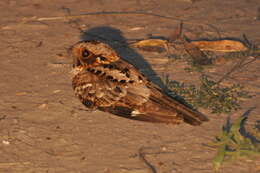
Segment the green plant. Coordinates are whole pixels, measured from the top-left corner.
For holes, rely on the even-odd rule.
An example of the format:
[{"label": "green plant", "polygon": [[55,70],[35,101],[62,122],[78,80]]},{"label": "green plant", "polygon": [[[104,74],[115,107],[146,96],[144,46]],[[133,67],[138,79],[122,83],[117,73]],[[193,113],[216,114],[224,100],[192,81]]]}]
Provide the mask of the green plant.
[{"label": "green plant", "polygon": [[258,143],[253,143],[252,140],[242,135],[240,131],[242,126],[246,119],[246,118],[247,117],[243,116],[239,118],[238,118],[233,124],[225,126],[223,126],[222,131],[216,138],[216,140],[211,144],[209,145],[213,146],[217,146],[218,147],[218,151],[216,155],[213,160],[213,166],[215,170],[218,170],[223,163],[224,162],[235,160],[242,157],[250,157],[254,155],[260,155],[260,144]]},{"label": "green plant", "polygon": [[194,85],[188,85],[174,81],[170,80],[166,76],[165,82],[167,87],[171,90],[170,94],[177,99],[181,97],[194,108],[202,107],[203,108],[210,109],[212,113],[229,113],[240,108],[240,101],[246,98],[251,98],[246,91],[244,91],[242,86],[237,84],[233,84],[232,86],[228,87],[221,86],[220,84],[212,80],[208,79],[208,77],[203,74],[200,78],[200,84],[198,87]]}]

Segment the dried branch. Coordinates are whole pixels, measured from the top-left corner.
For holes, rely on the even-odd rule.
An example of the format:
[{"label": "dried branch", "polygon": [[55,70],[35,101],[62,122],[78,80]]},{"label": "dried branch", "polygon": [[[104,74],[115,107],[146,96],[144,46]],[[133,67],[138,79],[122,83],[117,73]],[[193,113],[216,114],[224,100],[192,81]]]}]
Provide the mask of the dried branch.
[{"label": "dried branch", "polygon": [[218,84],[222,83],[221,82],[227,78],[233,73],[237,70],[240,70],[247,65],[255,61],[257,59],[255,58],[248,62],[244,62],[246,61],[248,57],[246,56],[244,57],[240,60],[240,61],[235,64],[233,68],[232,67],[230,71],[229,71],[216,82]]},{"label": "dried branch", "polygon": [[143,150],[145,149],[142,147],[141,147],[138,152],[138,155],[141,161],[144,162],[144,163],[149,169],[151,173],[157,173],[156,168],[145,158],[146,154],[146,152],[145,154]]},{"label": "dried branch", "polygon": [[146,12],[130,11],[126,12],[122,11],[109,11],[107,12],[100,12],[86,13],[78,15],[59,16],[47,17],[36,17],[36,16],[28,18],[23,18],[23,21],[45,21],[62,20],[77,19],[95,15],[95,16],[100,15],[140,15],[151,16],[166,19],[171,20],[175,22],[184,22],[187,24],[189,24],[203,26],[203,25],[213,29],[213,30],[217,30],[216,29],[213,25],[205,23],[192,22],[189,20],[179,19],[174,17],[161,15],[153,13]]}]

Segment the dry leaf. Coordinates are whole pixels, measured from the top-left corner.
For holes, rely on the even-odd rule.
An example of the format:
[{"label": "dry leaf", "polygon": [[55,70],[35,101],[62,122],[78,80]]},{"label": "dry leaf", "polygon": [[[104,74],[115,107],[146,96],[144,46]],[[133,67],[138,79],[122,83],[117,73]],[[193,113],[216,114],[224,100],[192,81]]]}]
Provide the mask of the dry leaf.
[{"label": "dry leaf", "polygon": [[161,53],[162,52],[166,50],[168,50],[167,41],[168,40],[156,39],[146,39],[148,40],[143,40],[133,43],[132,46],[136,47],[144,51],[155,52]]},{"label": "dry leaf", "polygon": [[142,40],[132,44],[134,47],[157,47],[155,46],[159,47],[163,47],[164,48],[167,43],[167,40],[157,39],[149,39],[145,40]]},{"label": "dry leaf", "polygon": [[219,40],[215,41],[192,41],[191,43],[197,46],[200,50],[205,51],[213,51],[226,52],[230,52],[245,51],[249,49],[242,43],[243,42],[232,40]]}]

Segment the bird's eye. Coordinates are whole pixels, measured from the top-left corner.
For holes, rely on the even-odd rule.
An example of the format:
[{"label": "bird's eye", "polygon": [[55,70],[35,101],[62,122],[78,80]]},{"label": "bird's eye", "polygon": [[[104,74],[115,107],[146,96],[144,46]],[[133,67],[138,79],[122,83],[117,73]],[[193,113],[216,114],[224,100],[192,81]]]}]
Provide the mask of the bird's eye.
[{"label": "bird's eye", "polygon": [[91,53],[87,50],[85,48],[82,52],[82,57],[88,57],[90,54]]}]

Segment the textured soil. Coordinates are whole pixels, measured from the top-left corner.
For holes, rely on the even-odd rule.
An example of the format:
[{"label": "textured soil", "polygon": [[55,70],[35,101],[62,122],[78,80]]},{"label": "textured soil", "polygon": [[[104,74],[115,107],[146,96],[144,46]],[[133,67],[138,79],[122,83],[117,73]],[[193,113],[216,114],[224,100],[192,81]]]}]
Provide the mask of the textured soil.
[{"label": "textured soil", "polygon": [[[260,23],[259,0],[230,0],[226,1],[212,0],[144,0],[140,1],[102,0],[0,0],[0,7],[0,112],[0,172],[7,173],[141,173],[151,172],[164,173],[213,173],[212,160],[216,153],[216,149],[206,146],[220,131],[228,115],[215,115],[206,110],[200,110],[209,117],[210,121],[198,127],[183,124],[176,126],[164,124],[154,124],[135,121],[122,118],[98,111],[89,113],[74,95],[71,86],[70,67],[65,64],[72,62],[66,55],[67,49],[79,40],[91,38],[95,39],[106,38],[106,42],[118,40],[123,44],[128,40],[145,38],[149,35],[165,37],[169,35],[178,27],[181,19],[184,23],[184,31],[190,39],[227,37],[241,38],[244,33],[250,42],[257,46],[260,46]],[[161,82],[154,76],[155,72],[161,77],[166,73],[170,75],[171,79],[181,82],[196,83],[196,73],[190,74],[184,71],[185,64],[176,62],[169,63],[165,52],[160,53],[146,52],[123,46],[119,47],[117,42],[117,50],[121,56],[136,64],[140,69],[156,82]],[[259,98],[260,88],[260,63],[259,58],[254,62],[232,75],[231,82],[242,84],[254,97],[243,102],[242,109],[233,113],[230,118],[235,119],[251,108],[256,107],[250,112],[248,124],[252,126],[260,120]],[[225,173],[255,173],[260,172],[260,160],[245,159],[226,164],[219,171]],[[147,12],[173,18],[165,18],[151,15],[133,14],[124,14],[88,15],[81,18],[71,18],[37,21],[37,18],[66,16],[108,11],[132,11]],[[218,79],[236,63],[237,59],[223,61],[209,72],[214,78]]]}]

